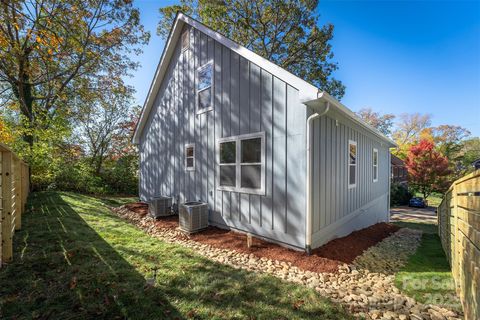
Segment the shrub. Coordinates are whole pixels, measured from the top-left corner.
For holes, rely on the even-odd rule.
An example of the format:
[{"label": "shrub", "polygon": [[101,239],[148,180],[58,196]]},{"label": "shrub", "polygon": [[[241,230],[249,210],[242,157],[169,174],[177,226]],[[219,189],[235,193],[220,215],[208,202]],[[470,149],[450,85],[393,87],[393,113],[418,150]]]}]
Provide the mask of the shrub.
[{"label": "shrub", "polygon": [[391,186],[390,204],[393,206],[406,205],[408,204],[410,199],[412,198],[412,194],[409,192],[408,187],[404,184],[396,183],[392,183]]}]

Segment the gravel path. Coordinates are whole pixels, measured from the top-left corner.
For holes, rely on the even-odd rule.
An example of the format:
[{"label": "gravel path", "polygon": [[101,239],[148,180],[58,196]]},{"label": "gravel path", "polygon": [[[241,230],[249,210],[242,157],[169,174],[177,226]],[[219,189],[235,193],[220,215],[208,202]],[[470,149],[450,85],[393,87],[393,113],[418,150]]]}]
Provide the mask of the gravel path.
[{"label": "gravel path", "polygon": [[[337,273],[317,273],[301,270],[290,263],[264,258],[259,258],[252,254],[241,253],[230,250],[214,248],[209,245],[196,242],[184,237],[180,231],[171,229],[159,229],[154,226],[153,219],[147,216],[142,217],[123,207],[119,208],[111,208],[114,213],[145,231],[149,234],[169,243],[179,244],[192,249],[197,253],[209,259],[240,269],[269,274],[279,278],[313,288],[321,294],[346,307],[356,316],[368,319],[381,319],[420,320],[424,319],[439,320],[445,320],[462,319],[459,315],[452,311],[433,305],[425,305],[418,303],[413,299],[402,294],[394,285],[394,275],[370,272],[364,267],[371,267],[373,258],[369,257],[372,253],[377,260],[386,258],[385,249],[395,245],[406,248],[408,238],[412,235],[415,239],[419,236],[403,228],[377,245],[382,249],[368,250],[357,259],[352,266],[342,265]],[[382,268],[391,272],[400,266],[401,260],[390,259]]]},{"label": "gravel path", "polygon": [[420,243],[422,235],[422,231],[406,228],[402,228],[394,234],[368,249],[354,260],[353,264],[359,269],[375,270],[375,272],[386,274],[393,274],[400,271],[401,267],[405,265],[410,255],[414,253]]}]

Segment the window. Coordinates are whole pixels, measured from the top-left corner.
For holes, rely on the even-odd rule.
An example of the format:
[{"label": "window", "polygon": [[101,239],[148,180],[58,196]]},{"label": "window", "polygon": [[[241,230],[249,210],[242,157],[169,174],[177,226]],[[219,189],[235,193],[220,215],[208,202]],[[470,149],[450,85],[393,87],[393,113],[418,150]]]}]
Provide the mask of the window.
[{"label": "window", "polygon": [[195,170],[195,148],[194,144],[189,144],[185,145],[185,168],[187,171],[191,171]]},{"label": "window", "polygon": [[352,188],[356,186],[356,178],[357,156],[357,144],[355,141],[349,140],[349,147],[348,151],[349,155],[348,160],[348,176],[349,182],[347,187]]},{"label": "window", "polygon": [[264,150],[264,133],[256,133],[233,137],[223,138],[219,140],[219,163],[218,188],[223,190],[257,194],[264,194],[265,186],[265,182],[264,173],[265,169]]},{"label": "window", "polygon": [[182,51],[187,50],[189,49],[190,41],[189,35],[189,31],[187,30],[182,34],[181,43],[182,47]]},{"label": "window", "polygon": [[213,108],[213,103],[212,99],[213,97],[212,93],[213,73],[213,62],[209,62],[197,69],[197,114],[212,110]]},{"label": "window", "polygon": [[378,180],[378,151],[375,147],[373,150],[373,182],[377,182]]}]

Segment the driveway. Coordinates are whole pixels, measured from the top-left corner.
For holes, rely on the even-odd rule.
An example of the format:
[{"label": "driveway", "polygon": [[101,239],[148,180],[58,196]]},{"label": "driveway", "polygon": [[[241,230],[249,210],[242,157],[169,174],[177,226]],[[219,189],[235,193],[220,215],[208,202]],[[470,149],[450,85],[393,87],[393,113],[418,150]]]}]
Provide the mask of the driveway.
[{"label": "driveway", "polygon": [[436,208],[432,207],[422,208],[414,208],[406,206],[401,206],[399,207],[392,207],[390,211],[391,213],[391,221],[414,221],[426,223],[437,223],[437,216],[435,212]]}]

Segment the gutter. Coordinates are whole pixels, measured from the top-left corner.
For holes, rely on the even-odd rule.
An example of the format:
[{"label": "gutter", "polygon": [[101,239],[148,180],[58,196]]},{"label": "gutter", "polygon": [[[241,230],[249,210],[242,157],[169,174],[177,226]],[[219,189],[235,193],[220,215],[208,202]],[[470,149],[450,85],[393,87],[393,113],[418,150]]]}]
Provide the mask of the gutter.
[{"label": "gutter", "polygon": [[311,186],[312,186],[313,178],[311,173],[312,171],[311,148],[311,141],[310,139],[312,128],[313,119],[314,120],[328,113],[330,109],[330,102],[326,102],[326,109],[321,113],[315,113],[309,116],[307,120],[307,129],[306,143],[307,155],[307,166],[306,201],[306,234],[305,249],[308,255],[312,254],[311,253],[312,237],[312,226],[313,218]]}]

